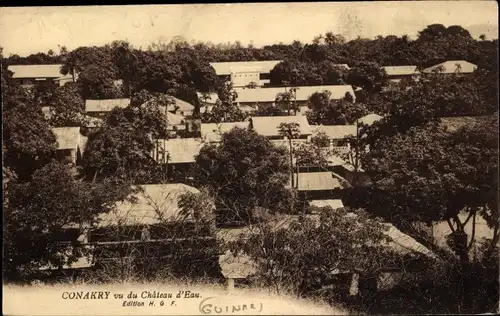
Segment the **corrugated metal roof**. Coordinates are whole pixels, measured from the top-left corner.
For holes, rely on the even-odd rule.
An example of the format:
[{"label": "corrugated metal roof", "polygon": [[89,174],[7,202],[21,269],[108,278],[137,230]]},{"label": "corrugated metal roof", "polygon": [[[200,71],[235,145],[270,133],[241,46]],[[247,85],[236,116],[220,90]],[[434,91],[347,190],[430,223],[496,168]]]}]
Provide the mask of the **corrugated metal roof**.
[{"label": "corrugated metal roof", "polygon": [[[461,73],[470,73],[474,72],[477,68],[477,66],[476,65],[464,60],[452,60],[450,61],[446,61],[442,63],[429,67],[423,70],[422,71],[422,72],[427,73],[431,73],[436,69],[439,67],[442,67],[443,71],[442,73],[446,73],[449,74],[458,72]],[[458,68],[460,68],[459,72]]]},{"label": "corrugated metal roof", "polygon": [[229,75],[232,73],[243,73],[248,72],[268,73],[282,60],[274,60],[270,61],[248,61],[226,62],[219,62],[209,63],[214,68],[217,75]]},{"label": "corrugated metal roof", "polygon": [[230,131],[235,127],[246,129],[249,127],[250,122],[232,122],[228,123],[201,123],[201,136],[204,141],[209,142],[220,142],[222,134]]},{"label": "corrugated metal roof", "polygon": [[86,112],[108,112],[112,111],[115,107],[124,108],[130,105],[130,99],[128,98],[123,98],[119,99],[114,99],[92,100],[90,99],[86,100],[85,108],[86,106]]},{"label": "corrugated metal roof", "polygon": [[10,65],[7,69],[13,72],[13,79],[32,78],[61,78],[72,77],[69,75],[63,76],[60,71],[63,64],[45,64],[41,65]]},{"label": "corrugated metal roof", "polygon": [[[236,88],[234,89],[238,96],[235,102],[244,103],[275,102],[276,98],[279,93],[283,93],[290,90],[290,88],[285,89],[284,87],[273,87],[271,88],[258,88],[252,89]],[[346,93],[349,93],[354,99],[355,97],[354,91],[351,85],[326,85],[322,86],[304,86],[296,87],[295,98],[296,101],[307,101],[312,94],[319,92],[330,91],[332,99],[341,99],[345,97]]]},{"label": "corrugated metal roof", "polygon": [[454,132],[463,127],[471,126],[480,122],[486,118],[488,117],[486,116],[473,117],[471,116],[463,116],[459,117],[442,117],[440,118],[441,122],[440,125],[446,127],[449,132]]},{"label": "corrugated metal roof", "polygon": [[327,200],[313,200],[309,201],[309,202],[311,206],[320,207],[325,207],[329,206],[333,209],[343,208],[344,206],[341,199],[331,199]]},{"label": "corrugated metal roof", "polygon": [[384,69],[389,76],[390,76],[413,75],[418,73],[417,68],[417,66],[413,65],[407,65],[403,66],[383,66],[382,69]]},{"label": "corrugated metal roof", "polygon": [[80,147],[81,141],[81,137],[84,137],[80,133],[80,127],[60,127],[56,128],[52,129],[57,141],[57,150],[72,149],[76,149]]},{"label": "corrugated metal roof", "polygon": [[309,124],[306,116],[276,116],[260,117],[256,116],[251,118],[252,126],[255,131],[259,134],[265,136],[280,136],[278,128],[281,123],[295,123],[299,124],[300,135],[310,135],[311,133]]},{"label": "corrugated metal roof", "polygon": [[120,225],[127,225],[154,224],[164,221],[176,221],[181,220],[180,211],[178,204],[181,196],[187,192],[200,193],[196,188],[183,184],[175,183],[166,184],[140,185],[144,191],[133,195],[137,199],[137,203],[123,202],[116,203],[116,210],[106,214],[102,214],[99,218],[100,220],[98,226],[102,227]]},{"label": "corrugated metal roof", "polygon": [[317,134],[321,132],[325,133],[328,137],[330,139],[338,140],[343,139],[348,136],[355,136],[357,129],[356,125],[311,125],[311,129],[313,132],[313,134]]},{"label": "corrugated metal roof", "polygon": [[154,160],[161,162],[165,161],[167,153],[169,158],[168,163],[193,163],[195,160],[195,158],[199,153],[204,144],[200,139],[190,138],[183,138],[179,139],[158,139],[155,143],[155,148],[152,155]]},{"label": "corrugated metal roof", "polygon": [[358,123],[367,125],[371,125],[375,122],[380,120],[384,117],[379,115],[372,113],[358,119]]},{"label": "corrugated metal roof", "polygon": [[308,191],[331,190],[339,188],[345,188],[346,186],[342,178],[334,173],[330,172],[309,172],[305,173],[295,173],[294,176],[296,180],[295,182],[299,191]]}]

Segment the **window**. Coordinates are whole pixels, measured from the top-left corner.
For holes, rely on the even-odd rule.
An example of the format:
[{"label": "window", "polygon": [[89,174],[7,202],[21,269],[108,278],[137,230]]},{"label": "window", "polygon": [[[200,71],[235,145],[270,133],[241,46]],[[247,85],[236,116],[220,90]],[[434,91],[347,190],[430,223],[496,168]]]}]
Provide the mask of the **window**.
[{"label": "window", "polygon": [[270,78],[270,74],[268,73],[260,73],[259,76],[260,80],[269,80]]}]

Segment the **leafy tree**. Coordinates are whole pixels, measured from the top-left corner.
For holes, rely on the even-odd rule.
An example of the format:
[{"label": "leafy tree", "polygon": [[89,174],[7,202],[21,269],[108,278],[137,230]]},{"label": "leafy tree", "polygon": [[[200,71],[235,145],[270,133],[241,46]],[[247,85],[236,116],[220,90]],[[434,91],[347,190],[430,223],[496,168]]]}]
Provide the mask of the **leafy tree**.
[{"label": "leafy tree", "polygon": [[113,61],[116,66],[118,70],[118,77],[124,80],[124,95],[128,97],[131,95],[133,82],[135,78],[135,74],[137,70],[138,57],[137,57],[131,44],[125,41],[113,41],[110,46]]},{"label": "leafy tree", "polygon": [[87,178],[92,179],[98,177],[116,177],[140,183],[147,183],[153,181],[158,181],[157,164],[151,157],[155,139],[165,138],[167,133],[167,124],[164,112],[161,108],[162,104],[153,101],[140,105],[132,105],[123,109],[115,108],[108,116],[105,124],[97,131],[89,135],[84,154],[83,165]]},{"label": "leafy tree", "polygon": [[345,98],[340,100],[329,99],[331,94],[327,92],[320,93],[318,92],[312,95],[309,99],[309,107],[310,111],[307,112],[308,119],[311,124],[320,125],[346,125],[353,124],[360,118],[369,113],[365,105],[358,103],[353,103]]},{"label": "leafy tree", "polygon": [[453,233],[454,249],[462,261],[468,261],[468,250],[472,244],[466,245],[467,238],[463,239],[465,223],[461,222],[457,215],[462,211],[468,212],[469,218],[481,214],[486,220],[495,218],[491,225],[498,226],[496,215],[498,211],[495,196],[498,148],[497,150],[498,135],[496,131],[498,124],[497,117],[492,122],[468,128],[450,136],[448,132],[436,126],[420,127],[413,127],[403,134],[399,133],[391,137],[382,137],[370,146],[370,151],[362,160],[363,167],[373,181],[373,186],[369,191],[369,208],[376,212],[382,213],[385,217],[397,222],[407,221],[411,222],[420,221],[429,223],[433,221],[447,220]]},{"label": "leafy tree", "polygon": [[276,216],[260,223],[246,235],[227,246],[235,253],[242,252],[246,255],[256,264],[257,270],[255,280],[261,282],[262,286],[270,287],[279,293],[287,289],[300,296],[310,294],[332,280],[332,272],[337,271],[363,271],[366,275],[374,274],[382,267],[401,267],[403,260],[389,248],[385,246],[388,239],[384,234],[385,227],[379,220],[371,219],[364,213],[356,211],[357,215],[348,209],[338,209],[334,211],[329,207],[313,209],[320,214],[293,218]]},{"label": "leafy tree", "polygon": [[285,212],[289,210],[291,195],[286,187],[289,180],[285,149],[275,147],[270,141],[254,132],[238,128],[234,128],[229,132],[222,135],[221,143],[217,146],[209,145],[204,146],[196,158],[195,177],[198,186],[208,188],[216,200],[217,205],[224,210],[224,216],[232,216],[245,222],[250,220],[255,207],[262,207],[274,212],[280,211]]},{"label": "leafy tree", "polygon": [[360,87],[365,90],[369,93],[373,93],[380,92],[383,87],[387,84],[388,80],[387,74],[385,72],[380,66],[379,64],[372,62],[366,62],[358,62],[354,67],[350,68],[347,74],[346,82],[356,87]]},{"label": "leafy tree", "polygon": [[21,182],[29,180],[33,172],[48,162],[55,154],[56,139],[50,128],[41,109],[27,93],[16,83],[11,78],[9,72],[2,72],[2,84],[3,126],[2,125],[3,137],[4,158],[3,161],[4,165],[16,173]]},{"label": "leafy tree", "polygon": [[86,99],[113,99],[122,97],[122,93],[119,88],[115,86],[114,81],[116,74],[112,68],[108,68],[98,65],[93,65],[88,67],[83,71],[80,74],[78,78],[77,83],[82,92],[83,97]]},{"label": "leafy tree", "polygon": [[50,124],[55,127],[76,127],[83,126],[87,121],[84,115],[85,113],[85,101],[78,86],[73,83],[66,83],[64,86],[57,88],[51,99],[50,106],[51,104],[51,113]]},{"label": "leafy tree", "polygon": [[222,84],[219,88],[218,95],[219,97],[215,104],[210,112],[205,112],[202,118],[203,122],[211,123],[232,122],[240,122],[245,120],[249,116],[239,108],[236,102],[237,97],[237,93],[232,89],[232,84]]},{"label": "leafy tree", "polygon": [[291,110],[292,110],[296,113],[298,110],[298,106],[296,102],[296,92],[299,88],[292,87],[288,89],[285,86],[285,92],[278,93],[276,96],[275,102],[279,108],[283,111],[287,111],[288,116],[292,115],[291,114]]},{"label": "leafy tree", "polygon": [[[71,262],[76,258],[71,245],[65,246],[58,243],[58,234],[68,226],[82,223],[95,221],[98,214],[108,212],[114,208],[114,202],[124,199],[130,191],[130,186],[122,183],[116,183],[107,182],[99,184],[93,184],[75,181],[69,168],[57,162],[52,162],[34,172],[32,179],[26,182],[11,181],[7,189],[9,202],[4,209],[5,216],[3,245],[4,249],[3,270],[6,277],[10,279],[17,279],[27,277],[39,267],[49,264],[58,267]],[[63,253],[69,254],[64,257]]]}]

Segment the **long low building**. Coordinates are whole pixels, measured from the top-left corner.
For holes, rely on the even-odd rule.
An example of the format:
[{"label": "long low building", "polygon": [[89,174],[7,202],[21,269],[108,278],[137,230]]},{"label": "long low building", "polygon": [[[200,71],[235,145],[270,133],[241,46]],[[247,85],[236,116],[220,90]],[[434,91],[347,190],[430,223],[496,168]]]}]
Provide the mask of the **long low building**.
[{"label": "long low building", "polygon": [[258,86],[264,86],[270,82],[269,76],[271,70],[282,60],[272,60],[268,61],[248,61],[226,62],[215,62],[210,64],[214,69],[217,75],[220,79],[232,82],[234,87],[244,87],[252,83]]},{"label": "long low building", "polygon": [[[281,93],[286,93],[291,91],[289,87],[274,87],[270,88],[264,88],[248,89],[238,88],[234,89],[238,96],[236,100],[236,103],[241,106],[246,105],[275,105],[277,96]],[[297,106],[305,106],[310,96],[316,92],[321,93],[327,91],[331,94],[331,99],[343,99],[348,93],[355,101],[355,96],[354,91],[351,85],[325,85],[323,86],[308,86],[292,87],[296,90],[293,93],[292,102],[295,102]]]},{"label": "long low building", "polygon": [[62,64],[44,64],[40,65],[11,65],[7,69],[13,73],[12,78],[20,83],[22,87],[27,88],[33,87],[36,84],[42,82],[47,82],[51,81],[60,86],[73,81],[73,78],[71,74],[63,75],[61,72]]}]

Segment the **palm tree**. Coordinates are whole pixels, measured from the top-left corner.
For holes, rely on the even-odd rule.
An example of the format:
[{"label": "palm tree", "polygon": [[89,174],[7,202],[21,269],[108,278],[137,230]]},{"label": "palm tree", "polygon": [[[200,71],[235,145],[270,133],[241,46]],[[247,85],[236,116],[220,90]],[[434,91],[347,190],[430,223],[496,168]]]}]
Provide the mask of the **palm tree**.
[{"label": "palm tree", "polygon": [[120,74],[122,78],[124,83],[125,95],[130,97],[131,91],[131,84],[136,67],[138,58],[134,53],[132,46],[128,42],[122,41],[114,41],[111,45],[112,47],[115,63],[120,71]]},{"label": "palm tree", "polygon": [[70,73],[72,76],[73,82],[77,81],[76,80],[76,73],[81,71],[82,70],[78,59],[74,53],[72,52],[71,52],[67,54],[66,53],[63,59],[63,64],[60,71],[62,75],[66,75]]},{"label": "palm tree", "polygon": [[298,139],[300,135],[300,126],[298,123],[292,122],[283,122],[278,126],[278,130],[279,134],[280,135],[287,138],[289,143],[290,170],[291,180],[291,185],[293,189],[295,186],[294,182],[293,169],[293,152],[292,139]]}]

